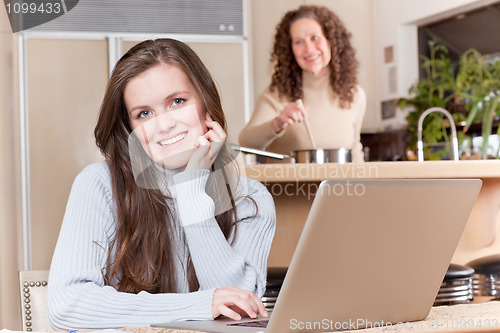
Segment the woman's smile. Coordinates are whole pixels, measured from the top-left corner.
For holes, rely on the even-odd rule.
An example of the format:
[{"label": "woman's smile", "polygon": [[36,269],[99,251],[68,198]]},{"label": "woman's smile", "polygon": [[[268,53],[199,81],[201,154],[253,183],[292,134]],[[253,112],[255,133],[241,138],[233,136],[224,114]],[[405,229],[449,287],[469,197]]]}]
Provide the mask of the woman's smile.
[{"label": "woman's smile", "polygon": [[308,61],[314,61],[320,58],[321,54],[315,54],[317,55],[312,55],[304,57],[305,60]]},{"label": "woman's smile", "polygon": [[292,40],[292,51],[299,66],[304,70],[312,73],[315,75],[320,75],[327,72],[328,65],[331,59],[331,54],[329,41],[326,38],[319,23],[315,19],[309,18],[302,18],[293,23],[290,28],[290,36]]}]

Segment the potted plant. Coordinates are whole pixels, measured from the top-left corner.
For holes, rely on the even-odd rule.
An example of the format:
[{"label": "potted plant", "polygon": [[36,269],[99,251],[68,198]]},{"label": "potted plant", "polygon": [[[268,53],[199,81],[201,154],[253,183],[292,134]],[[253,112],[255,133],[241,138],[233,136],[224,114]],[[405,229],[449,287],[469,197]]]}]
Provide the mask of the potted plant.
[{"label": "potted plant", "polygon": [[[481,153],[483,159],[487,158],[488,139],[492,131],[493,121],[500,113],[499,103],[500,95],[500,61],[488,64],[488,59],[475,49],[469,49],[460,57],[460,67],[456,79],[456,91],[458,96],[465,102],[465,106],[468,112],[464,133],[468,130],[471,125],[476,122],[481,123],[482,144]],[[499,153],[498,148],[494,157],[498,158]],[[500,125],[496,133],[500,135]]]},{"label": "potted plant", "polygon": [[[419,119],[423,112],[432,107],[441,107],[447,109],[454,98],[455,86],[455,77],[450,58],[447,55],[449,50],[443,45],[437,44],[433,41],[429,41],[430,51],[430,57],[421,56],[422,63],[422,67],[427,75],[409,88],[409,94],[415,96],[411,98],[403,98],[399,100],[399,107],[403,108],[409,105],[413,105],[415,109],[409,113],[407,117],[408,145],[409,149],[415,150],[417,144],[418,136],[417,128]],[[448,134],[444,125],[443,127],[443,114],[439,113],[431,113],[425,119],[423,125],[422,138],[425,143],[437,143],[443,141],[449,142]],[[440,159],[449,152],[440,150],[436,151],[432,151],[430,147],[424,148],[426,159]],[[463,119],[463,115],[451,113],[456,122]]]}]

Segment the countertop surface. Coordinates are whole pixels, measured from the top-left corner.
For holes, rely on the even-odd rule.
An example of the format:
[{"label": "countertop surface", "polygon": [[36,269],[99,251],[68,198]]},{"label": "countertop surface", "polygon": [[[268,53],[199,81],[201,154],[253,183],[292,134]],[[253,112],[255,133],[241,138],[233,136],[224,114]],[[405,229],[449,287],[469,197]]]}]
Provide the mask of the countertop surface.
[{"label": "countertop surface", "polygon": [[[448,306],[443,306],[433,307],[425,320],[365,329],[343,331],[343,332],[360,333],[399,332],[418,332],[422,333],[437,332],[496,332],[500,331],[500,301],[491,301],[489,302],[474,304],[463,304]],[[138,328],[124,328],[123,331],[135,333],[186,333],[189,331],[182,331],[158,328],[136,327]]]},{"label": "countertop surface", "polygon": [[[424,320],[383,326],[364,329],[343,331],[341,332],[360,333],[399,332],[418,332],[422,333],[439,332],[456,333],[461,332],[465,333],[500,332],[500,301],[495,300],[491,300],[491,297],[482,297],[485,299],[477,303],[461,304],[457,305],[432,307],[429,314]],[[138,333],[187,333],[196,331],[190,331],[160,328],[154,327],[126,327],[118,330],[80,330],[76,332],[89,333],[123,332]],[[2,329],[0,333],[25,333],[22,331],[14,331]],[[46,331],[54,333],[67,331],[57,331]]]},{"label": "countertop surface", "polygon": [[434,178],[500,178],[500,160],[471,160],[469,161],[435,161],[413,162],[409,161],[387,162],[376,162],[337,164],[338,163],[316,164],[258,164],[245,166],[243,172],[248,176],[262,182],[287,182],[294,181],[309,182],[320,181],[324,179],[377,179]]}]

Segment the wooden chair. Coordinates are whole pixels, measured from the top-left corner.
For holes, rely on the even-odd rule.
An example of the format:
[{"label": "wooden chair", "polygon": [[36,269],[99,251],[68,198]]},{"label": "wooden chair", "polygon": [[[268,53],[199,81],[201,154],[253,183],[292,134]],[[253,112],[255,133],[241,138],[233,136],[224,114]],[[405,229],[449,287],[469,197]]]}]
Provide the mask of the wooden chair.
[{"label": "wooden chair", "polygon": [[32,270],[28,271],[20,271],[19,274],[20,287],[22,326],[24,331],[52,331],[53,329],[50,323],[48,312],[47,299],[47,290],[49,271],[47,270]]}]

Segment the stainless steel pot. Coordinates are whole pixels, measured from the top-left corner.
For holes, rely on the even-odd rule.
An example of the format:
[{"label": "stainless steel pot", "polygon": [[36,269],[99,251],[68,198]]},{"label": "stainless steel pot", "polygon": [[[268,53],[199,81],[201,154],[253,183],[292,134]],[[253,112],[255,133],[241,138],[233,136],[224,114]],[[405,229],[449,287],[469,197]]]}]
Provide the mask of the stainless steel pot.
[{"label": "stainless steel pot", "polygon": [[329,163],[335,163],[344,164],[352,161],[351,150],[344,148],[338,149],[324,149],[304,150],[300,150],[294,151],[295,160],[299,163],[314,163],[318,164]]},{"label": "stainless steel pot", "polygon": [[329,163],[336,163],[343,164],[352,161],[351,150],[346,148],[334,149],[324,149],[302,150],[293,151],[290,155],[275,153],[251,148],[236,146],[231,146],[234,150],[243,152],[248,154],[252,154],[281,160],[290,159],[290,163],[314,163],[318,164]]}]

